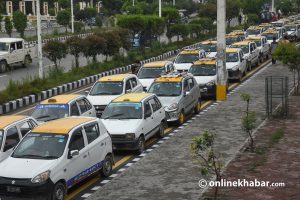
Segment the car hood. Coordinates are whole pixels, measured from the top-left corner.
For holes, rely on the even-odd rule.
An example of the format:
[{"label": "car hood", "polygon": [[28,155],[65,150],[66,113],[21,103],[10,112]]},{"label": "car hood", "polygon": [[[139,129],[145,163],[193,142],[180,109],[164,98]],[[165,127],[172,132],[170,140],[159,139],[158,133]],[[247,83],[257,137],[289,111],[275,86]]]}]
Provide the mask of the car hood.
[{"label": "car hood", "polygon": [[206,84],[211,81],[216,80],[216,75],[214,76],[194,76],[194,77],[196,80],[198,84],[199,85],[201,86]]},{"label": "car hood", "polygon": [[162,97],[160,96],[158,97],[164,107],[167,107],[174,103],[178,103],[181,97],[180,96],[172,97]]},{"label": "car hood", "polygon": [[143,87],[146,87],[146,89],[149,89],[150,85],[153,83],[154,79],[155,78],[151,78],[147,79],[139,79]]},{"label": "car hood", "polygon": [[226,62],[226,69],[231,69],[235,66],[239,64],[239,62]]},{"label": "car hood", "polygon": [[175,70],[189,70],[192,65],[192,63],[174,63]]},{"label": "car hood", "polygon": [[3,56],[8,54],[8,52],[2,51],[0,51],[0,56]]},{"label": "car hood", "polygon": [[33,178],[37,175],[50,169],[51,169],[52,166],[58,162],[58,159],[52,160],[27,159],[9,157],[3,161],[0,165],[0,176],[2,177],[15,178]]},{"label": "car hood", "polygon": [[217,52],[209,52],[205,55],[209,58],[215,58],[217,54]]},{"label": "car hood", "polygon": [[295,31],[287,31],[287,35],[294,35],[295,33]]},{"label": "car hood", "polygon": [[121,95],[100,95],[94,96],[88,95],[87,98],[91,103],[93,105],[108,105],[111,101],[120,96]]},{"label": "car hood", "polygon": [[109,133],[112,135],[116,134],[135,133],[140,126],[142,122],[142,119],[128,119],[124,120],[112,119],[101,119],[101,120]]}]

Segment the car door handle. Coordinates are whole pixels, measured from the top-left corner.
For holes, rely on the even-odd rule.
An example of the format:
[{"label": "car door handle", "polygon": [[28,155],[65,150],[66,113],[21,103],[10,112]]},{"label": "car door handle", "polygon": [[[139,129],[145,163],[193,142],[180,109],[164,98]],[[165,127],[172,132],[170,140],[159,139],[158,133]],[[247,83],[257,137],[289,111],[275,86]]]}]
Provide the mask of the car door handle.
[{"label": "car door handle", "polygon": [[86,158],[87,156],[88,155],[84,155],[83,158]]}]

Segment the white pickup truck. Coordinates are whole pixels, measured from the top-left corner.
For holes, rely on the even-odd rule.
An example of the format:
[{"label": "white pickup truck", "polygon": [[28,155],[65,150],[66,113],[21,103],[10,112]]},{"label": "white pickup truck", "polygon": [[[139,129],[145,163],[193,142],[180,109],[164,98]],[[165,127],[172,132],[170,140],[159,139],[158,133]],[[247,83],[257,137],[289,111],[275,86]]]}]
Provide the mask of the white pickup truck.
[{"label": "white pickup truck", "polygon": [[12,65],[16,64],[20,64],[24,66],[25,67],[30,63],[32,62],[32,58],[36,57],[36,47],[27,45],[23,39],[19,38],[0,38],[0,73],[2,73],[8,70]]}]

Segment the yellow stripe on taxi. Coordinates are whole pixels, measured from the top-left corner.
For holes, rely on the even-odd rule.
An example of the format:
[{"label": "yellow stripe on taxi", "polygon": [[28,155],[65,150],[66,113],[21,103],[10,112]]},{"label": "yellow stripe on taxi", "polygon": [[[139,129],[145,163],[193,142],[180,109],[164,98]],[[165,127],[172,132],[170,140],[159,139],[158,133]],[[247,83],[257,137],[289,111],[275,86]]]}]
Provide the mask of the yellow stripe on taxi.
[{"label": "yellow stripe on taxi", "polygon": [[77,98],[82,95],[67,94],[69,95],[58,95],[54,97],[52,97],[48,99],[41,102],[40,104],[67,104],[73,100]]},{"label": "yellow stripe on taxi", "polygon": [[155,62],[152,62],[144,64],[143,67],[150,67],[148,68],[155,67],[160,68],[165,66],[166,64],[170,62],[171,61],[159,61]]},{"label": "yellow stripe on taxi", "polygon": [[106,76],[99,79],[98,82],[118,82],[122,81],[129,76],[131,75],[129,74],[118,74],[116,75]]},{"label": "yellow stripe on taxi", "polygon": [[143,99],[144,99],[152,95],[153,94],[147,93],[128,93],[130,94],[126,94],[119,97],[113,100],[112,102],[127,102],[138,103],[143,101]]}]

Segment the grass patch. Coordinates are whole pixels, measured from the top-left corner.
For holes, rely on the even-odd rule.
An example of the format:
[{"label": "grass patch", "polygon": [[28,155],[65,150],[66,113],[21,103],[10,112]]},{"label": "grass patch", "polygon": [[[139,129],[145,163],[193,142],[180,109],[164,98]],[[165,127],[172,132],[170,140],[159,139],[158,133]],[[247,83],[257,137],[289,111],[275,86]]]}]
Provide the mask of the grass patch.
[{"label": "grass patch", "polygon": [[282,139],[284,135],[284,131],[281,129],[278,130],[272,134],[271,139],[271,143],[272,145],[276,144]]}]

